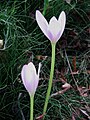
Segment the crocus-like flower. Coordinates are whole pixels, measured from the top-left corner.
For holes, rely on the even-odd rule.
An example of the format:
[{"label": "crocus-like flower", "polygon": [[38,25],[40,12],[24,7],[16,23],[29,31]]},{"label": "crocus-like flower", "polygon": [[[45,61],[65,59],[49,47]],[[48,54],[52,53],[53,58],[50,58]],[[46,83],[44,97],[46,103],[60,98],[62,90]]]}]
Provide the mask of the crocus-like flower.
[{"label": "crocus-like flower", "polygon": [[25,87],[28,92],[29,92],[30,96],[34,96],[36,89],[38,85],[39,80],[39,76],[41,65],[41,63],[39,63],[38,74],[36,73],[36,69],[33,63],[31,62],[28,64],[23,66],[21,73],[22,80]]},{"label": "crocus-like flower", "polygon": [[52,43],[56,43],[60,38],[63,33],[65,26],[66,20],[66,16],[64,11],[63,10],[59,16],[58,21],[54,15],[50,20],[49,23],[47,21],[41,13],[40,11],[36,10],[36,20],[40,28],[45,35]]}]

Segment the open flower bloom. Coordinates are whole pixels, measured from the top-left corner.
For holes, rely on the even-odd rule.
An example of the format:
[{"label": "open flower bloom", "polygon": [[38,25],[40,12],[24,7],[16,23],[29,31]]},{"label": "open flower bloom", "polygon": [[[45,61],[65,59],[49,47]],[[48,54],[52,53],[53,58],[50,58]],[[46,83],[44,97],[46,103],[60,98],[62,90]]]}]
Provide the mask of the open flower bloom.
[{"label": "open flower bloom", "polygon": [[28,64],[23,66],[21,73],[22,80],[25,87],[28,92],[29,92],[30,96],[33,96],[35,93],[36,89],[38,85],[39,80],[39,76],[41,65],[41,63],[39,63],[38,74],[36,73],[36,69],[33,63],[31,62]]},{"label": "open flower bloom", "polygon": [[56,43],[60,38],[63,33],[65,26],[66,20],[66,16],[64,11],[63,10],[59,16],[58,21],[54,15],[50,20],[49,23],[47,21],[41,13],[40,11],[36,10],[36,20],[40,28],[45,35],[52,43]]}]

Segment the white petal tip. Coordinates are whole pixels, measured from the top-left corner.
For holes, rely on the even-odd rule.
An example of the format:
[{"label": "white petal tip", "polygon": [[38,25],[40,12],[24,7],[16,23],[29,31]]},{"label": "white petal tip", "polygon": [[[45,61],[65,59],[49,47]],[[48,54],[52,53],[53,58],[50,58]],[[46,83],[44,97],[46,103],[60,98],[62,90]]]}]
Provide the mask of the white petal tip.
[{"label": "white petal tip", "polygon": [[61,14],[61,16],[65,18],[66,20],[66,15],[64,11],[62,11]]},{"label": "white petal tip", "polygon": [[40,61],[38,71],[38,78],[39,76],[40,70],[42,65]]}]

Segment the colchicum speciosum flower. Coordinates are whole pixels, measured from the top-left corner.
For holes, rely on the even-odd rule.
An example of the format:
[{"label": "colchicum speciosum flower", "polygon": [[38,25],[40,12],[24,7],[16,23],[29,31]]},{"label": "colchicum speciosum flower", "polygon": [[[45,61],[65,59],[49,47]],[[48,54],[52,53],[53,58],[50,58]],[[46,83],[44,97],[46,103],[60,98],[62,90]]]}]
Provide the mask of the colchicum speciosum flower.
[{"label": "colchicum speciosum flower", "polygon": [[33,111],[34,101],[34,97],[36,90],[38,86],[39,80],[39,76],[41,65],[41,63],[39,63],[38,74],[36,73],[36,69],[33,63],[31,62],[28,64],[23,66],[21,73],[22,80],[24,85],[30,96],[30,120],[33,120]]},{"label": "colchicum speciosum flower", "polygon": [[41,64],[39,63],[38,75],[36,72],[36,69],[33,63],[31,62],[28,64],[23,66],[21,73],[22,80],[24,85],[26,89],[30,95],[31,96],[33,96],[35,93],[36,89],[38,85],[39,79],[39,75]]},{"label": "colchicum speciosum flower", "polygon": [[59,16],[58,21],[54,15],[50,20],[49,23],[47,21],[44,16],[43,16],[39,10],[37,10],[36,13],[36,20],[40,28],[45,35],[52,43],[56,43],[60,38],[63,33],[64,29],[65,29],[66,17],[65,13],[63,10]]},{"label": "colchicum speciosum flower", "polygon": [[54,73],[55,59],[55,49],[57,41],[59,40],[62,35],[65,28],[66,20],[66,15],[64,11],[63,10],[59,16],[58,21],[54,15],[50,20],[49,23],[47,21],[43,15],[42,15],[40,11],[37,10],[36,13],[36,20],[38,25],[44,34],[51,42],[52,47],[52,51],[51,66],[50,77],[48,86],[46,98],[43,111],[43,115],[47,114],[46,113],[47,108],[49,99],[50,98],[50,94],[51,90],[53,77]]}]

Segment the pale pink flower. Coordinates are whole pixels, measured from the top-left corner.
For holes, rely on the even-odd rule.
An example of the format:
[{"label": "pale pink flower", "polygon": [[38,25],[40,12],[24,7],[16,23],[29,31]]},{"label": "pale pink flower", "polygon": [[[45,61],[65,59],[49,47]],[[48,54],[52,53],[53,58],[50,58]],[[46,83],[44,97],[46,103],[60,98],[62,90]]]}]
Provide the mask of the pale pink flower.
[{"label": "pale pink flower", "polygon": [[43,16],[39,10],[36,10],[36,20],[40,28],[45,35],[52,43],[56,43],[60,38],[63,33],[63,32],[65,28],[66,20],[66,16],[64,11],[63,10],[59,16],[58,21],[54,15],[50,20],[49,23],[47,21],[44,16]]},{"label": "pale pink flower", "polygon": [[31,96],[33,96],[34,95],[36,90],[38,86],[39,80],[39,76],[41,65],[41,63],[39,63],[38,75],[36,72],[36,69],[33,63],[31,62],[28,64],[23,66],[21,73],[22,80],[24,85],[26,89],[30,95]]}]

